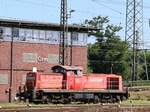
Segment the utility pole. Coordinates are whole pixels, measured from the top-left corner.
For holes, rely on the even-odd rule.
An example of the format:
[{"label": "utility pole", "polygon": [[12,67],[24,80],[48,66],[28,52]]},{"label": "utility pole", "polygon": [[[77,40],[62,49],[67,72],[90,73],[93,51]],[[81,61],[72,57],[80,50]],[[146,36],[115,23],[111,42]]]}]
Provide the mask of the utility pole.
[{"label": "utility pole", "polygon": [[12,89],[13,85],[13,58],[14,44],[14,27],[12,27],[12,31],[11,33],[12,35],[11,40],[11,44],[10,48],[11,46],[10,57],[10,75],[9,88],[9,103],[13,102],[12,101],[12,97],[13,87]]},{"label": "utility pole", "polygon": [[[130,48],[131,47],[133,52],[132,53],[132,75],[131,73],[132,77],[132,81],[134,81],[138,79],[138,73],[139,59],[143,57],[140,57],[139,53],[142,51],[138,49],[144,49],[143,34],[143,0],[127,0],[126,5],[126,26],[125,37],[125,41],[130,44]],[[147,65],[145,52],[143,52],[144,55],[144,59],[145,73],[147,80],[149,80],[147,68]]]},{"label": "utility pole", "polygon": [[68,17],[67,12],[67,0],[61,0],[61,8],[60,12],[61,10],[60,19],[60,36],[59,51],[59,64],[62,65],[68,65],[68,19],[67,15]]}]

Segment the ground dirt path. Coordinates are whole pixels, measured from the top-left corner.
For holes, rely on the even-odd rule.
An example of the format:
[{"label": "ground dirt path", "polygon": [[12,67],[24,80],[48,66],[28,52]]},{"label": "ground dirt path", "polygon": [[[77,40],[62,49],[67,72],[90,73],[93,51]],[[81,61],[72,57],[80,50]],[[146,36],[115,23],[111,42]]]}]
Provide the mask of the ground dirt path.
[{"label": "ground dirt path", "polygon": [[40,108],[25,108],[19,109],[21,108],[11,109],[0,109],[0,112],[150,112],[150,106],[123,106],[123,107],[111,105],[106,106],[108,105],[103,106],[97,105],[98,106],[93,106],[73,107],[70,106],[66,107],[52,107],[48,108],[50,107]]}]

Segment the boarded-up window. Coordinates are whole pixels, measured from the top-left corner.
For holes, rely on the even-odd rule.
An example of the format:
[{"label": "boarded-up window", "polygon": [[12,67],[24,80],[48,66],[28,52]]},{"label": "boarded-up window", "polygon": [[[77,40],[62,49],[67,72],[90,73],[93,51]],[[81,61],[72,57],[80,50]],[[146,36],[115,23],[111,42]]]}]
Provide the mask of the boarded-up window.
[{"label": "boarded-up window", "polygon": [[37,62],[37,54],[35,53],[23,53],[23,62],[29,62],[33,63]]},{"label": "boarded-up window", "polygon": [[26,75],[23,75],[22,78],[21,84],[25,85],[26,81]]},{"label": "boarded-up window", "polygon": [[55,54],[48,54],[48,62],[54,64],[58,64],[59,62],[59,56]]},{"label": "boarded-up window", "polygon": [[0,74],[0,84],[8,84],[9,83],[8,80],[8,74]]}]

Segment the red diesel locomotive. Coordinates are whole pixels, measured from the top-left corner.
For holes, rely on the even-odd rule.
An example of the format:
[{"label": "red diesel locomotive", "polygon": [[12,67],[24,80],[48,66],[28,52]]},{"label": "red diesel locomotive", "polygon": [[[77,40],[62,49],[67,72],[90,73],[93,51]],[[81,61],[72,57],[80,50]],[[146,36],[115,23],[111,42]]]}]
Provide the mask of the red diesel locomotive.
[{"label": "red diesel locomotive", "polygon": [[19,95],[22,100],[22,98],[26,100],[27,99],[31,102],[55,103],[62,103],[81,102],[85,102],[83,103],[90,102],[97,103],[106,101],[109,102],[116,102],[121,101],[128,98],[128,93],[127,89],[124,89],[122,81],[122,77],[117,75],[111,74],[84,74],[82,73],[83,69],[81,67],[73,66],[58,66],[60,65],[52,67],[52,73],[46,74],[35,72],[31,72],[27,73],[26,82],[26,86],[25,84],[26,90],[25,88],[23,92],[20,91],[18,95]]}]

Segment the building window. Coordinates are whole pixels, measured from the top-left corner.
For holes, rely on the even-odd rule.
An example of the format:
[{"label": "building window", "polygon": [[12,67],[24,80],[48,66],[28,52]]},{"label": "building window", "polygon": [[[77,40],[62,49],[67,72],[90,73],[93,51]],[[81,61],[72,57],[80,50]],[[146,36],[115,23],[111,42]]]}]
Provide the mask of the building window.
[{"label": "building window", "polygon": [[53,39],[55,44],[59,44],[59,40],[60,34],[58,31],[53,31]]},{"label": "building window", "polygon": [[26,35],[26,40],[32,40],[33,34],[33,33],[31,29],[26,29],[26,33],[25,31]]},{"label": "building window", "polygon": [[84,33],[79,33],[79,36],[78,45],[84,46],[87,45],[87,35]]},{"label": "building window", "polygon": [[54,31],[47,31],[47,35],[46,36],[48,39],[49,43],[54,44],[58,44],[58,40],[59,42],[58,37],[58,32]]},{"label": "building window", "polygon": [[26,39],[26,32],[25,34],[26,29],[19,29],[19,36],[20,40],[25,41]]},{"label": "building window", "polygon": [[48,40],[48,41],[52,41],[53,35],[53,33],[51,31],[47,31],[47,35],[46,36]]},{"label": "building window", "polygon": [[12,35],[12,31],[11,28],[7,27],[3,27],[4,33],[3,33],[5,41],[6,40],[11,40]]},{"label": "building window", "polygon": [[77,42],[78,40],[78,32],[72,32],[71,37],[72,35],[72,40],[73,42]]},{"label": "building window", "polygon": [[40,37],[39,35],[39,40],[43,41],[47,40],[45,38],[46,34],[44,30],[40,30],[40,35],[39,33]]},{"label": "building window", "polygon": [[19,36],[19,28],[12,28],[12,35],[14,38],[18,38]]},{"label": "building window", "polygon": [[33,30],[33,39],[31,39],[36,41],[39,40],[40,36],[40,34],[39,30]]},{"label": "building window", "polygon": [[[60,40],[60,33],[59,31],[43,30],[30,29],[20,28],[3,27],[0,27],[0,39],[3,39],[7,41],[11,41],[12,36],[15,41],[19,41],[38,43],[42,43],[55,44],[59,44]],[[86,33],[72,32],[68,32],[67,39],[68,44],[67,42],[68,45],[74,44],[72,45],[79,45],[83,46],[87,45],[87,35]]]},{"label": "building window", "polygon": [[3,35],[4,31],[3,30],[5,29],[1,28],[0,29],[0,39],[3,39]]}]

